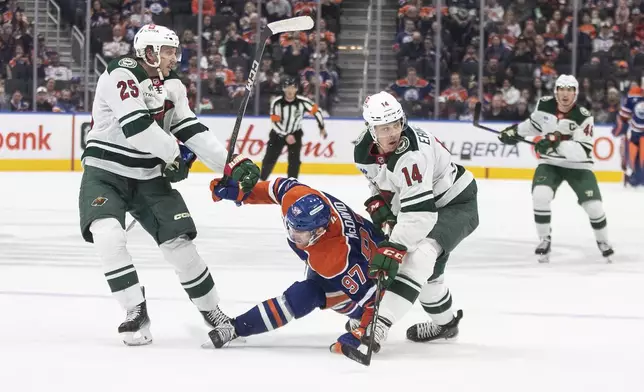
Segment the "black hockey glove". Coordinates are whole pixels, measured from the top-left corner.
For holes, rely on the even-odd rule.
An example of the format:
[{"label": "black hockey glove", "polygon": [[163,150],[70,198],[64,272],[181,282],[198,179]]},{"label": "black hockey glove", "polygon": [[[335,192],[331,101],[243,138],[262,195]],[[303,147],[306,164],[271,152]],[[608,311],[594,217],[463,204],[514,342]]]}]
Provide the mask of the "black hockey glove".
[{"label": "black hockey glove", "polygon": [[515,124],[502,130],[499,135],[498,138],[502,143],[511,145],[515,145],[520,141],[520,137],[518,135],[518,128],[517,124]]},{"label": "black hockey glove", "polygon": [[189,173],[189,167],[188,162],[183,159],[181,155],[178,155],[173,162],[166,164],[163,170],[164,175],[169,181],[173,183],[181,181],[187,178]]}]

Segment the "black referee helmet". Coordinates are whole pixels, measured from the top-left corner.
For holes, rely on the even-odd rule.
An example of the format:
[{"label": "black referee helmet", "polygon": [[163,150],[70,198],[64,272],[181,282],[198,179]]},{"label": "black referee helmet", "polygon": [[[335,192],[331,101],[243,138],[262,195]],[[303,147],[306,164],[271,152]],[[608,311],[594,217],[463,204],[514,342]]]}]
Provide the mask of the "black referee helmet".
[{"label": "black referee helmet", "polygon": [[298,84],[295,78],[291,76],[285,76],[282,81],[282,87],[283,89],[290,86],[294,86],[297,87],[298,85]]}]

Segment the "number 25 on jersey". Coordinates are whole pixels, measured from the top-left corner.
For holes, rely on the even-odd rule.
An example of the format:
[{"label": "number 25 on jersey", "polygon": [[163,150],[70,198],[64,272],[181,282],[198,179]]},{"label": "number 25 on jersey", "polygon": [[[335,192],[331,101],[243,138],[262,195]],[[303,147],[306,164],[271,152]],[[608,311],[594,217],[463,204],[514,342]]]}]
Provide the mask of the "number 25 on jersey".
[{"label": "number 25 on jersey", "polygon": [[130,79],[131,80],[124,81],[122,80],[117,83],[117,88],[120,89],[120,96],[121,100],[125,100],[131,97],[136,98],[139,96],[139,90],[134,80]]}]

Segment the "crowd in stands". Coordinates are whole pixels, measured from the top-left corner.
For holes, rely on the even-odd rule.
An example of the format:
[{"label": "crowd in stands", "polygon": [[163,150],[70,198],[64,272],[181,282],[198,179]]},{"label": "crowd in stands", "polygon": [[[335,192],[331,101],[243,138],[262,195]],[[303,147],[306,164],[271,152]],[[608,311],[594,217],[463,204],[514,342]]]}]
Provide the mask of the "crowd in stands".
[{"label": "crowd in stands", "polygon": [[[255,53],[258,24],[264,26],[268,23],[295,16],[309,15],[316,19],[317,1],[281,0],[263,0],[261,10],[257,10],[257,1],[227,0],[203,0],[203,35],[197,36],[198,1],[146,0],[146,8],[142,14],[140,0],[109,1],[103,0],[94,0],[92,6],[91,25],[93,38],[92,49],[107,61],[131,52],[131,45],[135,34],[142,24],[153,23],[168,26],[176,30],[180,38],[182,58],[177,70],[187,88],[191,106],[203,113],[235,113],[242,98],[250,64]],[[281,80],[286,74],[300,79],[300,94],[314,98],[317,83],[320,87],[320,106],[329,112],[337,97],[339,71],[336,64],[338,36],[340,29],[341,0],[322,0],[320,34],[320,77],[315,76],[315,58],[317,38],[314,31],[287,33],[272,38],[264,53],[257,82],[260,86],[260,114],[268,113],[269,101],[281,92]],[[201,80],[201,100],[197,102],[197,80]],[[202,47],[202,57],[198,58],[198,44]]]},{"label": "crowd in stands", "polygon": [[[34,40],[32,22],[24,15],[24,10],[18,2],[10,0],[0,0],[0,12],[2,16],[0,31],[0,111],[32,111],[34,77],[33,62]],[[71,69],[61,63],[58,53],[47,46],[43,35],[39,34],[37,38],[38,48],[36,70],[37,85],[36,92],[36,107],[38,111],[59,112],[83,111],[83,103],[81,97],[79,78],[74,78]]]},{"label": "crowd in stands", "polygon": [[[431,0],[401,0],[397,17],[398,31],[393,47],[398,61],[398,80],[390,86],[390,91],[396,94],[412,117],[470,120],[474,106],[478,100],[479,82],[483,91],[484,119],[491,121],[518,121],[527,118],[539,98],[553,93],[554,82],[558,75],[572,73],[572,42],[576,32],[578,44],[576,74],[580,84],[579,103],[593,112],[596,122],[614,122],[619,108],[620,96],[628,90],[632,83],[641,84],[644,65],[644,0],[581,0],[577,33],[573,28],[573,0],[485,0],[483,17],[484,39],[484,58],[479,58],[480,0],[443,0],[444,6],[439,12]],[[438,29],[437,12],[441,13],[441,47],[436,50],[434,38]],[[439,112],[435,117],[434,106],[436,73],[439,81]],[[483,79],[478,78],[479,63],[483,63]],[[440,60],[436,70],[436,55]]]}]

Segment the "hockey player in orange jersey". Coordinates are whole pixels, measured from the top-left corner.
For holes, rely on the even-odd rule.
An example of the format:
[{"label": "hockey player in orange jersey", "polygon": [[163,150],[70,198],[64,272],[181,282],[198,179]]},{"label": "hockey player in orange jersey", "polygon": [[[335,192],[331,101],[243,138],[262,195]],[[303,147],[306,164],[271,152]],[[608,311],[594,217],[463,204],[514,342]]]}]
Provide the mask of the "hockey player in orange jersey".
[{"label": "hockey player in orange jersey", "polygon": [[346,325],[347,333],[343,334],[330,348],[332,352],[340,352],[341,345],[348,344],[358,348],[372,317],[376,286],[368,271],[371,254],[377,250],[375,245],[384,239],[384,235],[369,222],[353,211],[344,203],[332,196],[309,187],[292,178],[278,178],[271,181],[259,182],[248,195],[240,192],[237,184],[231,181],[224,184],[217,178],[210,183],[214,202],[226,199],[242,204],[279,204],[288,235],[288,243],[292,249],[308,266],[307,278],[292,285],[280,296],[266,300],[234,319],[232,325],[212,330],[209,335],[215,347],[220,348],[235,338],[263,333],[283,326],[293,319],[301,318],[317,308],[326,309],[330,308],[349,317],[350,321]]}]

